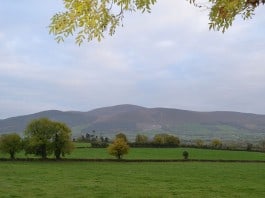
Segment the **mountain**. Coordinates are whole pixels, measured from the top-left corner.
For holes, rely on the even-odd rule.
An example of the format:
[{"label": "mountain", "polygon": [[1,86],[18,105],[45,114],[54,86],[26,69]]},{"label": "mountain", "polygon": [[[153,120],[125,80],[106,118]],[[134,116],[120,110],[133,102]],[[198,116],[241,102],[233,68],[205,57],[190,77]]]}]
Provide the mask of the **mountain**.
[{"label": "mountain", "polygon": [[265,115],[261,115],[235,112],[200,112],[174,109],[164,108],[149,108],[133,105],[119,105],[115,106],[101,108],[86,112],[70,111],[64,112],[55,110],[45,111],[34,114],[9,118],[8,119],[0,120],[0,133],[6,133],[15,132],[19,133],[23,132],[27,125],[32,119],[36,119],[42,117],[46,117],[50,119],[67,123],[72,128],[74,136],[80,136],[81,134],[88,133],[95,131],[106,136],[112,137],[116,133],[121,131],[127,134],[130,138],[134,138],[137,133],[143,133],[149,136],[159,133],[165,132],[179,136],[180,138],[189,139],[205,139],[220,138],[224,140],[243,140],[256,141],[262,138],[265,138]]}]

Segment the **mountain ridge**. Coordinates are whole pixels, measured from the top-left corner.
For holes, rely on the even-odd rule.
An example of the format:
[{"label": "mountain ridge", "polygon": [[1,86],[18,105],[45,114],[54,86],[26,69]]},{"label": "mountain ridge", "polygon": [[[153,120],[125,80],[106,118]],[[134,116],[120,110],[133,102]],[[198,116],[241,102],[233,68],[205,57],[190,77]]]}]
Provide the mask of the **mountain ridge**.
[{"label": "mountain ridge", "polygon": [[223,111],[203,112],[169,108],[163,108],[159,107],[155,108],[148,108],[135,105],[126,104],[120,105],[99,108],[84,112],[78,111],[69,111],[49,110],[27,115],[8,118],[0,120],[0,134],[13,132],[22,133],[29,122],[33,119],[44,117],[54,120],[64,122],[71,127],[75,136],[93,131],[94,130],[106,135],[107,136],[112,136],[119,131],[122,131],[132,137],[141,132],[150,135],[165,132],[177,135],[183,138],[193,138],[209,139],[215,137],[223,139],[235,139],[239,140],[243,139],[247,140],[252,139],[256,140],[265,137],[265,115],[228,111]]}]

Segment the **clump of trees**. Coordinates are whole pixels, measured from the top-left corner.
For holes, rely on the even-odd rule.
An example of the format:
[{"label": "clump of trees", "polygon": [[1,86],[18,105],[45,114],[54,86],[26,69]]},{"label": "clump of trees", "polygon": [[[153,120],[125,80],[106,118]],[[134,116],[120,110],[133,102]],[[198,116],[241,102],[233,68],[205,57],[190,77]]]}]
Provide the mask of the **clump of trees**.
[{"label": "clump of trees", "polygon": [[54,154],[57,160],[66,154],[70,154],[74,147],[74,146],[71,140],[71,129],[67,125],[63,123],[50,120],[46,118],[41,118],[33,120],[28,124],[24,133],[25,136],[23,140],[21,138],[18,134],[12,133],[14,134],[8,134],[0,136],[0,150],[5,153],[9,154],[11,159],[15,159],[15,154],[23,149],[24,149],[26,154],[33,154],[39,156],[43,159],[46,159],[48,155]]},{"label": "clump of trees", "polygon": [[178,147],[180,144],[180,139],[176,136],[165,133],[159,133],[161,134],[156,134],[154,137],[149,139],[148,136],[141,134],[137,134],[134,142],[129,142],[130,146],[135,147]]},{"label": "clump of trees", "polygon": [[91,143],[91,147],[96,148],[106,148],[109,144],[109,138],[101,135],[102,134],[97,135],[95,130],[93,130],[91,134],[91,132],[86,132],[85,135],[83,135],[79,138],[76,140],[74,138],[74,141],[83,142]]},{"label": "clump of trees", "polygon": [[71,138],[71,129],[65,124],[60,122],[52,121],[47,118],[39,118],[41,119],[36,119],[30,122],[27,127],[25,131],[25,138],[26,142],[25,146],[25,150],[27,154],[34,154],[40,156],[44,159],[49,155],[53,153],[57,159],[59,159],[66,154],[68,154],[72,151],[74,147]]},{"label": "clump of trees", "polygon": [[140,145],[143,144],[147,144],[148,142],[148,137],[146,135],[138,134],[137,134],[135,138],[135,143]]},{"label": "clump of trees", "polygon": [[180,142],[179,138],[173,135],[165,134],[158,134],[154,136],[153,140],[153,144],[157,146],[179,146]]}]

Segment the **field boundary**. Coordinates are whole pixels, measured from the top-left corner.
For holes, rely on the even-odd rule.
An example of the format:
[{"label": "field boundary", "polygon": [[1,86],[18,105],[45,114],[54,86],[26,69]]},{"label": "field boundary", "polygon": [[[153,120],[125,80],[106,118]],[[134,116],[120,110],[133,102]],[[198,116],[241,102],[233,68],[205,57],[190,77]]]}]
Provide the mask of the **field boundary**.
[{"label": "field boundary", "polygon": [[212,163],[220,162],[227,163],[265,163],[265,160],[221,160],[223,159],[217,160],[197,159],[190,159],[186,160],[182,159],[123,159],[119,160],[115,159],[87,159],[83,158],[75,159],[65,158],[61,159],[47,158],[49,159],[33,158],[18,158],[11,160],[13,159],[5,158],[0,158],[0,161],[11,161],[15,162],[18,161],[22,161],[26,162],[27,161],[32,162],[30,161],[49,162],[122,162],[126,163],[135,162],[143,162],[141,163],[150,162],[165,162],[163,163],[172,162],[183,162],[187,163],[192,162],[200,162],[205,163],[203,162]]}]

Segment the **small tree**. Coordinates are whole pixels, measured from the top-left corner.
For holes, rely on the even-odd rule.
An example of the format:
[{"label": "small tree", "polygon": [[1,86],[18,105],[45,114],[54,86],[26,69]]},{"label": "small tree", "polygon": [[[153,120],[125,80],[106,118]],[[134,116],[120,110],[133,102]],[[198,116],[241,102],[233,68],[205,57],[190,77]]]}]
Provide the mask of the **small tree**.
[{"label": "small tree", "polygon": [[118,159],[120,160],[121,159],[123,155],[127,154],[129,150],[129,146],[126,141],[122,138],[116,138],[113,143],[109,145],[107,149],[109,154],[114,156]]},{"label": "small tree", "polygon": [[182,156],[183,154],[184,159],[187,160],[189,156],[189,155],[188,151],[183,151]]},{"label": "small tree", "polygon": [[22,150],[22,143],[21,138],[18,134],[14,133],[10,134],[6,134],[1,136],[0,139],[0,149],[3,153],[7,153],[9,154],[11,159],[15,159],[15,154],[21,150]]}]

